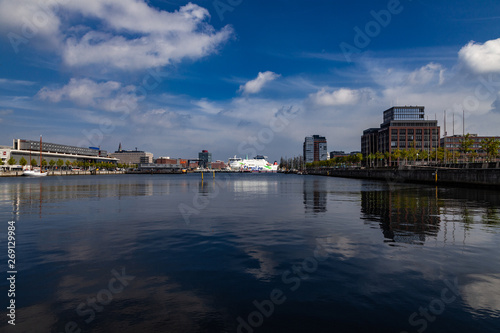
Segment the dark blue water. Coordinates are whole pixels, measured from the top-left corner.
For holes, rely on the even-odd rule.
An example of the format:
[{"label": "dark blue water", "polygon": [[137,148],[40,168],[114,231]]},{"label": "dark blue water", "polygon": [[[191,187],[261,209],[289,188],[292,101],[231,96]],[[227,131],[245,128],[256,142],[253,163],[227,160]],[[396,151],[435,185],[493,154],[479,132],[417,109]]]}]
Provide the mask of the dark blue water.
[{"label": "dark blue water", "polygon": [[[42,179],[0,178],[1,272],[7,277],[7,221],[16,220],[16,327],[9,326],[3,309],[0,331],[12,332],[453,332],[500,332],[500,192],[471,189],[460,189],[311,176],[248,174],[205,176],[191,175],[140,175],[49,177]],[[4,310],[9,303],[6,278],[2,278],[1,304]]]}]

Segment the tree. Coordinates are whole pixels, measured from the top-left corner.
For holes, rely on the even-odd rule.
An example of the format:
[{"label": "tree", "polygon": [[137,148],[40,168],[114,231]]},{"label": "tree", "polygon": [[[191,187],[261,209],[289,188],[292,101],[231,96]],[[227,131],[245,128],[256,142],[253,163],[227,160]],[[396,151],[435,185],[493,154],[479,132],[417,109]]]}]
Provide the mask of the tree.
[{"label": "tree", "polygon": [[23,157],[22,157],[19,162],[19,164],[23,166],[23,167],[26,166],[27,162],[28,163],[26,159]]},{"label": "tree", "polygon": [[392,153],[392,159],[396,160],[398,163],[399,166],[399,160],[401,157],[401,153],[402,153],[401,149],[397,148],[399,149],[395,149]]},{"label": "tree", "polygon": [[371,153],[367,156],[367,157],[369,161],[369,166],[372,167],[373,167],[373,161],[375,158],[375,154]]},{"label": "tree", "polygon": [[41,162],[42,166],[47,166],[47,161],[44,159],[42,159],[42,164]]},{"label": "tree", "polygon": [[69,167],[71,164],[72,163],[68,160],[67,159],[65,163],[66,167]]},{"label": "tree", "polygon": [[401,156],[400,154],[401,158],[405,159],[404,160],[404,164],[406,165],[407,164],[407,160],[409,153],[407,150],[401,150]]},{"label": "tree", "polygon": [[382,153],[378,151],[375,154],[375,156],[377,160],[377,166],[379,166],[379,161],[381,161],[382,160],[384,156],[383,153]]},{"label": "tree", "polygon": [[419,151],[418,152],[418,159],[424,161],[429,158],[429,154],[427,150],[421,150]]},{"label": "tree", "polygon": [[49,162],[49,165],[51,166],[52,170],[53,168],[56,163],[55,161],[51,159]]},{"label": "tree", "polygon": [[498,156],[500,147],[500,142],[498,139],[494,138],[486,138],[488,139],[484,139],[479,143],[481,144],[481,148],[487,153],[488,160],[490,161],[494,159]]},{"label": "tree", "polygon": [[468,154],[472,151],[472,147],[474,143],[474,139],[471,138],[469,133],[467,133],[460,142],[460,145],[459,150],[464,156],[467,159]]},{"label": "tree", "polygon": [[11,156],[7,162],[9,165],[13,165],[16,164],[16,160],[12,157]]},{"label": "tree", "polygon": [[391,153],[388,151],[387,150],[384,154],[384,158],[386,162],[386,164],[389,164],[389,162],[391,158]]},{"label": "tree", "polygon": [[33,167],[38,165],[37,161],[34,159],[32,159],[30,163]]},{"label": "tree", "polygon": [[0,165],[4,165],[4,163],[2,159],[0,159]]},{"label": "tree", "polygon": [[64,164],[63,160],[62,159],[58,159],[56,165],[57,163],[58,168],[61,168]]},{"label": "tree", "polygon": [[408,151],[408,158],[413,161],[413,164],[415,164],[416,159],[417,161],[418,151],[414,148],[410,148]]}]

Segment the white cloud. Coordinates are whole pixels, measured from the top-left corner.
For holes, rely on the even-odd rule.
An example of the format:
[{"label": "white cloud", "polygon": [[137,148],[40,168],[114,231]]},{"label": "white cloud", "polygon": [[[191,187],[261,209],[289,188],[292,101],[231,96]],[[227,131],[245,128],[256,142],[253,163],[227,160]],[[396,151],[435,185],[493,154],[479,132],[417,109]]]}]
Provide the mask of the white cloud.
[{"label": "white cloud", "polygon": [[249,81],[245,84],[240,86],[239,91],[245,94],[253,94],[258,93],[262,89],[265,84],[278,78],[280,75],[270,71],[265,71],[267,72],[259,72],[257,78],[253,80]]},{"label": "white cloud", "polygon": [[[218,31],[206,22],[210,16],[206,9],[194,4],[189,3],[173,13],[155,9],[142,0],[101,0],[50,2],[42,7],[37,0],[17,1],[0,0],[0,30],[13,31],[24,38],[23,25],[29,22],[33,29],[27,39],[50,40],[66,65],[73,67],[92,66],[96,65],[106,69],[135,70],[168,65],[186,58],[197,59],[215,52],[220,45],[232,36],[232,28],[227,26]],[[99,30],[94,29],[98,26]]]},{"label": "white cloud", "polygon": [[309,97],[313,103],[319,106],[332,106],[347,105],[351,105],[355,104],[359,102],[363,94],[368,91],[350,89],[348,88],[342,88],[329,92],[326,88],[322,88],[322,89],[315,93],[309,95]]},{"label": "white cloud", "polygon": [[443,68],[440,64],[430,63],[414,71],[409,74],[408,79],[409,83],[413,85],[426,85],[436,80],[438,84],[442,84],[444,81],[444,74],[445,70]]},{"label": "white cloud", "polygon": [[490,40],[483,44],[472,41],[470,42],[459,51],[459,57],[466,66],[476,73],[500,73],[500,39]]},{"label": "white cloud", "polygon": [[66,100],[76,103],[82,106],[88,106],[103,110],[112,111],[129,111],[137,106],[138,97],[133,94],[135,88],[131,86],[124,87],[118,82],[110,81],[98,83],[89,79],[78,79],[72,78],[68,84],[59,89],[52,89],[44,86],[38,93],[37,97],[43,100],[47,100],[56,103]]},{"label": "white cloud", "polygon": [[10,79],[0,78],[0,85],[6,85],[10,86],[14,85],[29,86],[36,84],[34,83],[36,82],[21,80],[14,80]]}]

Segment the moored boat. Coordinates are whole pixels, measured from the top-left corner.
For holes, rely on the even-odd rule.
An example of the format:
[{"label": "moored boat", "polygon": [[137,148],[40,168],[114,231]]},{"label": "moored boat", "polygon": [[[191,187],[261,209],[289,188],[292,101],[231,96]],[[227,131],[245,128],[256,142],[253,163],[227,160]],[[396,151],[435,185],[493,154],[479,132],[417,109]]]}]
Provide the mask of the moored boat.
[{"label": "moored boat", "polygon": [[[39,170],[31,170],[33,169],[23,171],[23,176],[40,177],[47,176],[47,172],[44,173],[42,169],[42,136],[40,136],[40,166]],[[30,165],[31,163],[31,150],[30,152]]]}]

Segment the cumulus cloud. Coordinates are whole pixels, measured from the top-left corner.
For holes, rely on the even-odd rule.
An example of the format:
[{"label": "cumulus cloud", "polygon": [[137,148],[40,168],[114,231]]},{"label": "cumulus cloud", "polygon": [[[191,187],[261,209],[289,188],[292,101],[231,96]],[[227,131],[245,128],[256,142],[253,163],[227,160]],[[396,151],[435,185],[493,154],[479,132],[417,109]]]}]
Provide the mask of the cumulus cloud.
[{"label": "cumulus cloud", "polygon": [[308,95],[314,104],[321,106],[328,106],[351,105],[356,104],[360,99],[363,93],[361,90],[355,90],[347,88],[341,88],[333,91],[329,91],[325,87],[315,93]]},{"label": "cumulus cloud", "polygon": [[133,93],[135,89],[132,85],[123,87],[120,82],[108,81],[99,83],[89,79],[78,79],[72,78],[68,84],[59,89],[44,87],[38,92],[37,97],[43,100],[47,100],[56,103],[66,100],[76,103],[82,106],[88,106],[109,111],[126,111],[136,106],[138,99]]},{"label": "cumulus cloud", "polygon": [[37,35],[38,39],[51,40],[67,66],[76,67],[98,65],[108,69],[133,70],[163,66],[187,58],[196,59],[215,52],[220,45],[232,36],[232,28],[227,26],[218,31],[206,22],[210,17],[208,10],[197,5],[190,3],[173,12],[162,11],[151,7],[143,0],[109,0],[65,1],[60,3],[53,1],[41,6],[37,0],[17,1],[0,0],[0,30],[17,31],[19,36],[25,38],[23,28],[28,21],[32,29],[30,39]]},{"label": "cumulus cloud", "polygon": [[259,72],[257,78],[253,80],[249,81],[245,84],[240,86],[239,91],[245,94],[254,94],[259,92],[263,88],[265,84],[278,78],[280,75],[270,71],[265,71],[267,72]]},{"label": "cumulus cloud", "polygon": [[439,64],[434,63],[430,63],[414,71],[409,74],[408,79],[409,83],[413,85],[425,85],[430,83],[436,80],[438,84],[442,84],[444,81],[444,75],[445,69]]},{"label": "cumulus cloud", "polygon": [[476,73],[500,73],[500,39],[490,40],[483,44],[472,41],[470,42],[459,51],[459,57],[466,66]]}]

